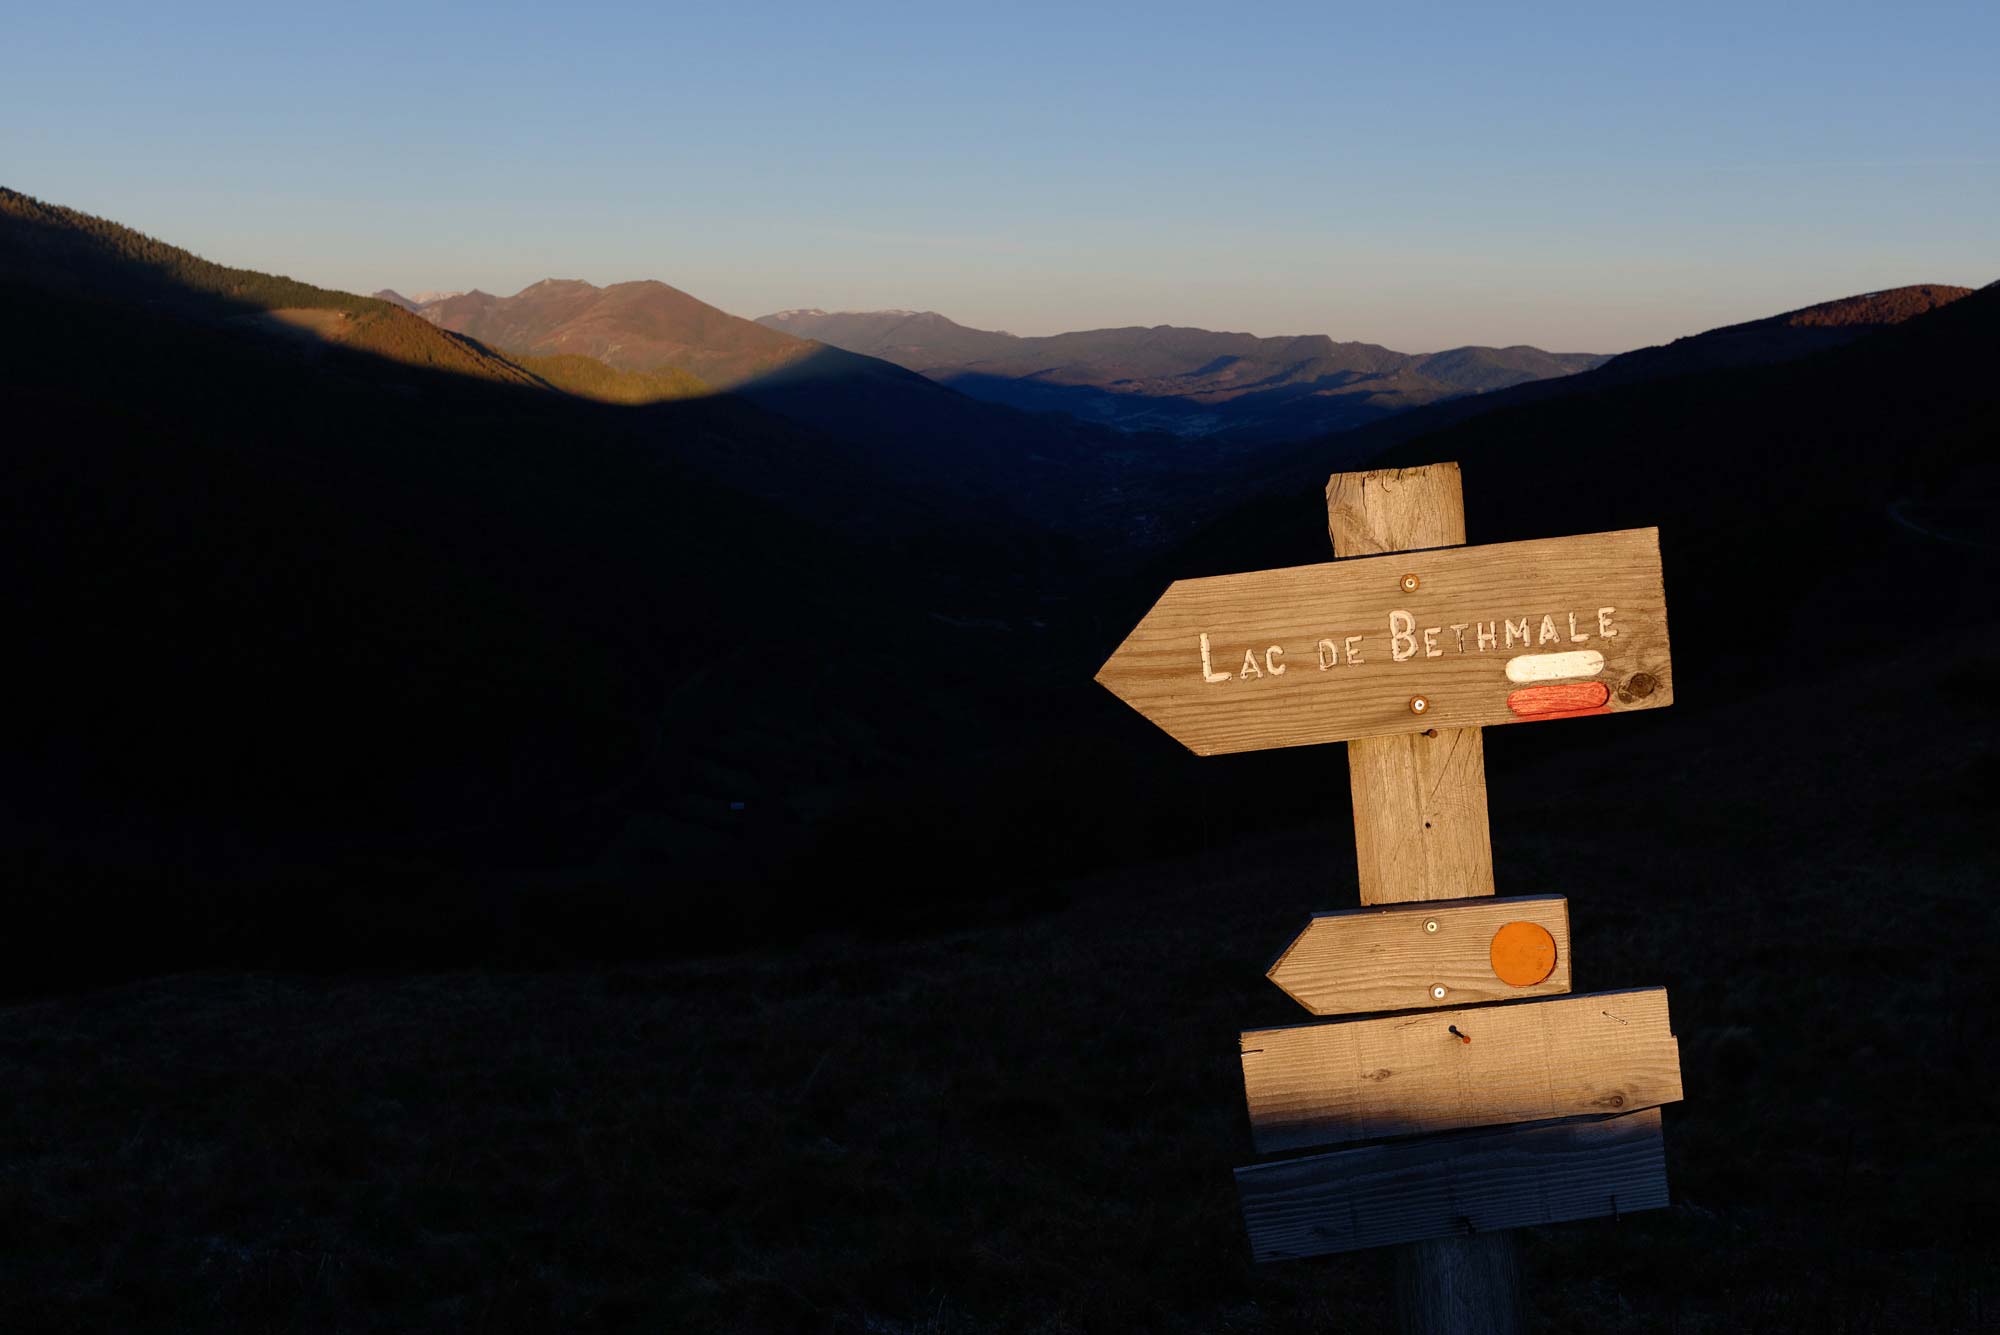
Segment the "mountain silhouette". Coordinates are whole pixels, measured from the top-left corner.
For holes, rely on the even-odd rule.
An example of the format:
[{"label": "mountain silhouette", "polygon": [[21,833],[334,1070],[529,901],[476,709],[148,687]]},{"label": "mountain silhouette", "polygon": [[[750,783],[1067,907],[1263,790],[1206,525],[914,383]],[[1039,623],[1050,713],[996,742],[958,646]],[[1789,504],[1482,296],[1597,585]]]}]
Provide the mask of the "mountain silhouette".
[{"label": "mountain silhouette", "polygon": [[1328,446],[1369,458],[1395,445],[1501,409],[1556,400],[1699,372],[1780,364],[1836,348],[1967,296],[1973,289],[1937,284],[1920,284],[1828,301],[1783,314],[1690,335],[1664,345],[1633,350],[1565,379],[1527,382],[1479,396],[1442,402],[1304,446],[1295,457],[1303,463]]},{"label": "mountain silhouette", "polygon": [[1245,441],[1273,441],[1343,430],[1427,403],[1589,369],[1606,360],[1594,354],[1554,354],[1530,347],[1462,347],[1427,355],[1403,354],[1375,344],[1336,341],[1322,335],[1269,338],[1172,326],[1112,328],[1030,338],[966,328],[932,312],[835,312],[796,310],[760,317],[760,324],[894,362],[975,396],[1033,411],[1057,411],[1128,430],[1156,430]]},{"label": "mountain silhouette", "polygon": [[[0,815],[27,867],[6,962],[16,978],[194,965],[240,950],[328,951],[381,960],[403,950],[601,938],[607,922],[641,913],[648,941],[762,921],[792,865],[882,782],[919,774],[978,778],[1034,679],[986,670],[995,661],[1035,665],[1048,638],[1046,587],[1079,588],[1061,543],[989,506],[979,527],[938,531],[829,523],[877,490],[854,464],[802,473],[835,443],[726,395],[621,407],[568,395],[481,345],[381,302],[210,263],[124,228],[12,194],[0,196],[1,410],[11,430],[0,460],[0,558],[7,566],[24,701],[0,770]],[[118,949],[54,950],[110,917],[124,924]],[[590,867],[603,869],[559,897],[535,866]],[[758,461],[810,490],[765,481]],[[481,868],[513,867],[503,892]]]},{"label": "mountain silhouette", "polygon": [[[1326,814],[1325,753],[1270,753],[1252,783],[1141,728],[1089,678],[1169,578],[1326,560],[1321,486],[1335,468],[1459,459],[1476,542],[1655,524],[1663,529],[1681,721],[1728,692],[1782,685],[1807,693],[1886,638],[1942,633],[1986,597],[2000,426],[1987,373],[2000,342],[2000,291],[1876,296],[1709,341],[1740,363],[1688,371],[1662,357],[1436,405],[1278,455],[1073,427],[970,446],[919,431],[886,444],[811,426],[673,368],[622,369],[574,352],[513,356],[380,301],[212,263],[107,221],[0,194],[0,412],[11,427],[0,491],[21,707],[0,765],[0,814],[20,875],[5,967],[17,984],[243,960],[356,963],[717,949],[823,926],[904,928],[1026,910],[1054,880],[1201,846],[1206,829],[1277,830]],[[1167,484],[1204,526],[1135,569],[1121,529]],[[870,375],[996,422],[1021,420],[892,367]],[[1026,514],[1043,494],[1095,481],[1060,534]],[[1773,362],[1769,340],[1820,346]]]},{"label": "mountain silhouette", "polygon": [[1155,568],[1182,576],[1325,560],[1324,537],[1295,522],[1319,503],[1327,451],[1360,448],[1378,468],[1454,459],[1464,470],[1468,532],[1480,543],[1641,526],[1660,527],[1674,627],[1677,684],[1691,694],[1792,676],[1805,682],[1862,642],[1978,594],[2000,512],[2000,402],[1988,370],[2000,348],[2000,291],[1925,286],[1838,301],[1693,337],[1567,380],[1522,387],[1469,405],[1447,404],[1319,443],[1265,494],[1238,506]]},{"label": "mountain silhouette", "polygon": [[557,355],[587,357],[624,372],[678,371],[844,443],[840,454],[928,495],[943,510],[960,512],[998,506],[1058,530],[1144,547],[1178,526],[1204,493],[1193,477],[1214,465],[1213,453],[1192,458],[1165,439],[1152,448],[1101,426],[981,401],[894,364],[735,317],[662,282],[644,281],[598,287],[582,281],[548,279],[506,298],[475,291],[418,307],[424,319],[526,359]]}]

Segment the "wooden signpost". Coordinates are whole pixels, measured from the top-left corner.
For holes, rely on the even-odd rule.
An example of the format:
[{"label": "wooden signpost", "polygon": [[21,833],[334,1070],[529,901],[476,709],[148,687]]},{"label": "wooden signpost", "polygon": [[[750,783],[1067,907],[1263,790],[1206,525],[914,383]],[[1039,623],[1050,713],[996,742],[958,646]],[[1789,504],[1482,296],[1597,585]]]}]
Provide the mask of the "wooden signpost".
[{"label": "wooden signpost", "polygon": [[1243,1032],[1241,1056],[1253,1138],[1260,1153],[1348,1147],[1239,1168],[1236,1176],[1254,1257],[1262,1262],[1400,1243],[1397,1284],[1403,1326],[1414,1331],[1514,1331],[1519,1313],[1509,1228],[1628,1213],[1668,1203],[1659,1106],[1681,1099],[1678,1051],[1663,989],[1572,994],[1568,904],[1560,895],[1495,898],[1480,728],[1655,708],[1672,702],[1672,672],[1656,529],[1467,548],[1457,465],[1334,475],[1326,493],[1334,563],[1175,582],[1105,664],[1097,680],[1191,749],[1203,755],[1345,740],[1347,745],[1362,909],[1317,914],[1270,968],[1268,977],[1313,1015],[1369,1017]]}]

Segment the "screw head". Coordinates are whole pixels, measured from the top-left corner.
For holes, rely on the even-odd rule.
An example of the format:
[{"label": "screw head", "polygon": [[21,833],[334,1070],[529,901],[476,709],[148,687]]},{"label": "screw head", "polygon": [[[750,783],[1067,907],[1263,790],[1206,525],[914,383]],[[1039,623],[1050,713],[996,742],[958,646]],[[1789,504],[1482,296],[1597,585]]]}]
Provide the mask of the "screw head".
[{"label": "screw head", "polygon": [[1429,705],[1427,698],[1421,695],[1411,697],[1408,708],[1412,714],[1421,715],[1427,712]]},{"label": "screw head", "polygon": [[1436,933],[1439,929],[1439,925],[1436,919],[1425,920],[1424,929],[1427,933]]},{"label": "screw head", "polygon": [[1408,573],[1401,576],[1400,586],[1404,592],[1416,592],[1420,586],[1420,579],[1415,573]]},{"label": "screw head", "polygon": [[1433,999],[1442,1000],[1446,996],[1447,990],[1443,984],[1438,984],[1431,987],[1430,992]]}]

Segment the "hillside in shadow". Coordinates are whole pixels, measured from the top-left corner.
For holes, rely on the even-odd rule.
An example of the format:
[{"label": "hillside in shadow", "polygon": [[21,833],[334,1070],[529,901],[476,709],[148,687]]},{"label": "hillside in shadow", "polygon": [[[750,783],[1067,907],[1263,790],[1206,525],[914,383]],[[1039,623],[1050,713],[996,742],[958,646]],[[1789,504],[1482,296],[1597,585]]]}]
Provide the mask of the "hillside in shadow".
[{"label": "hillside in shadow", "polygon": [[[682,378],[556,354],[528,365],[384,306],[162,252],[87,219],[0,211],[0,533],[17,688],[0,766],[0,872],[12,892],[0,960],[0,1140],[0,1328],[17,1329],[1100,1331],[1314,1331],[1389,1321],[1380,1253],[1253,1268],[1229,1176],[1248,1157],[1237,1030],[1301,1018],[1262,970],[1309,912],[1354,903],[1347,773],[1335,746],[1195,759],[1095,685],[1090,674],[1171,578],[1326,559],[1322,478],[1385,444],[1336,440],[1211,500],[1216,522],[1133,576],[1131,548],[1058,536],[968,489],[938,499],[869,464],[848,442]],[[1573,896],[1577,987],[1667,986],[1688,1092],[1667,1114],[1671,1207],[1518,1235],[1528,1289],[1548,1330],[1980,1331],[1990,1324],[1991,1009],[1976,1004],[2000,928],[1992,894],[1999,412],[2000,290],[1985,290],[1769,364],[1730,363],[1508,403],[1396,446],[1387,463],[1462,462],[1474,542],[1658,524],[1675,650],[1674,708],[1484,734],[1498,887]]]},{"label": "hillside in shadow", "polygon": [[[1327,441],[1327,449],[1370,451],[1378,467],[1454,459],[1464,467],[1469,532],[1476,543],[1646,525],[1662,528],[1678,663],[1686,625],[1703,632],[1727,615],[1748,573],[1770,594],[1758,604],[1781,616],[1852,579],[1858,598],[1875,595],[1925,601],[1920,587],[1892,594],[1867,553],[1914,533],[1900,517],[1922,511],[1959,533],[1993,517],[2000,404],[1985,372],[2000,347],[2000,288],[1988,288],[1894,323],[1853,325],[1829,346],[1792,359],[1702,369],[1707,353],[1671,363],[1640,359],[1659,374],[1612,376],[1619,363],[1535,390],[1526,402],[1495,395],[1478,414],[1460,417],[1455,404]],[[1205,572],[1324,560],[1324,538],[1283,520],[1319,503],[1320,479],[1302,458],[1294,475],[1216,524],[1160,566]],[[1744,654],[1743,668],[1761,671],[1788,660],[1772,654]],[[1931,536],[1933,544],[1969,552],[1990,546]],[[1435,428],[1409,439],[1405,430],[1428,423]]]},{"label": "hillside in shadow", "polygon": [[[900,932],[1038,912],[1064,901],[1066,883],[1325,818],[1328,751],[1196,760],[1092,683],[1092,672],[1172,577],[1324,560],[1323,475],[1369,462],[1363,445],[1333,441],[1305,480],[1257,480],[1203,494],[1224,515],[1198,537],[1133,575],[1134,548],[1115,536],[1053,534],[977,467],[941,495],[755,402],[564,355],[521,365],[388,305],[199,262],[76,216],[14,210],[0,239],[0,408],[13,429],[0,480],[26,701],[0,774],[23,929],[9,938],[12,987],[247,961],[300,965],[697,954],[832,928]],[[1963,615],[1991,567],[1994,301],[1985,291],[1798,360],[1609,387],[1580,375],[1567,396],[1482,414],[1391,457],[1462,461],[1475,542],[1659,524],[1685,721],[1708,693],[1819,676],[1874,643]],[[1583,729],[1535,730],[1534,752],[1606,745]],[[1116,473],[1116,457],[1051,461],[1050,477]],[[1112,519],[1137,487],[1078,498]],[[1495,774],[1522,743],[1506,728],[1489,745]]]},{"label": "hillside in shadow", "polygon": [[[9,425],[0,494],[23,698],[0,774],[19,929],[7,935],[10,988],[228,961],[343,962],[704,949],[768,928],[794,896],[799,864],[885,785],[941,772],[977,784],[1042,671],[993,673],[994,662],[1033,666],[1053,639],[1050,587],[1073,591],[1064,545],[994,509],[983,528],[843,462],[844,491],[828,491],[833,443],[729,396],[618,406],[572,398],[491,351],[383,304],[232,271],[133,261],[129,241],[17,210],[0,220],[0,409]],[[912,880],[933,850],[919,845],[886,860],[888,881]],[[400,343],[344,335],[351,320],[396,333]]]},{"label": "hillside in shadow", "polygon": [[[1853,343],[1970,295],[1973,289],[1937,284],[1919,284],[1842,298],[1761,319],[1704,331],[1658,346],[1637,349],[1566,377],[1492,387],[1488,393],[1429,404],[1395,417],[1314,441],[1271,461],[1272,476],[1308,477],[1317,470],[1317,460],[1326,449],[1340,449],[1373,458],[1399,445],[1497,411],[1703,373],[1791,363]],[[1958,367],[1950,356],[1935,369],[1913,360],[1901,369],[1916,376],[1904,389],[1927,384],[1933,375],[1949,377]],[[1893,390],[1893,385],[1853,388]]]}]

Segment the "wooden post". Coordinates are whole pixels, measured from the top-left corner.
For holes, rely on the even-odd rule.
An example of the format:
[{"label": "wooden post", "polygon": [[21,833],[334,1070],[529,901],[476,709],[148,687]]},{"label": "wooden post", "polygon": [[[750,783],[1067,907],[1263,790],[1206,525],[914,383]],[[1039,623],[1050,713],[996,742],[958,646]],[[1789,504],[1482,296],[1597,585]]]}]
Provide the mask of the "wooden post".
[{"label": "wooden post", "polygon": [[1502,1231],[1459,1238],[1433,1239],[1396,1247],[1396,1289],[1399,1329],[1407,1335],[1430,1335],[1447,1331],[1454,1335],[1514,1335],[1521,1328],[1518,1269],[1511,1233]]},{"label": "wooden post", "polygon": [[[1369,905],[1494,894],[1481,731],[1476,728],[1435,728],[1400,736],[1364,738],[1347,742],[1361,903]],[[1397,1249],[1396,1285],[1400,1327],[1411,1335],[1513,1335],[1520,1327],[1518,1271],[1510,1234],[1502,1232],[1405,1244]],[[1464,545],[1466,534],[1460,470],[1454,462],[1415,468],[1334,474],[1326,489],[1329,534],[1337,558]]]},{"label": "wooden post", "polygon": [[[1494,889],[1481,734],[1479,728],[1441,728],[1395,736],[1359,739],[1347,742],[1361,902],[1365,905],[1491,895]],[[1345,557],[1464,545],[1466,534],[1460,472],[1455,462],[1408,469],[1334,474],[1326,490],[1329,531],[1336,556]]]}]

